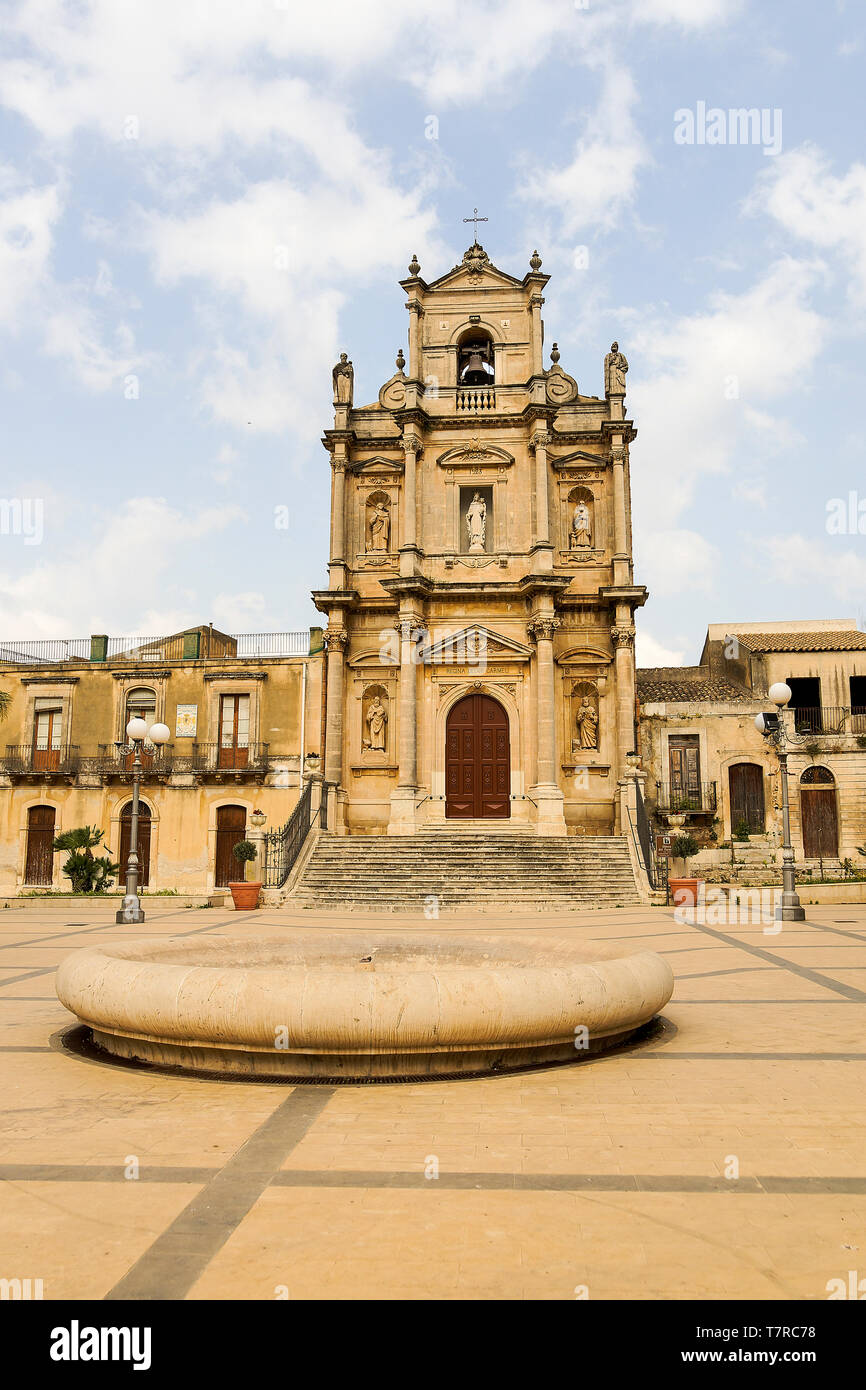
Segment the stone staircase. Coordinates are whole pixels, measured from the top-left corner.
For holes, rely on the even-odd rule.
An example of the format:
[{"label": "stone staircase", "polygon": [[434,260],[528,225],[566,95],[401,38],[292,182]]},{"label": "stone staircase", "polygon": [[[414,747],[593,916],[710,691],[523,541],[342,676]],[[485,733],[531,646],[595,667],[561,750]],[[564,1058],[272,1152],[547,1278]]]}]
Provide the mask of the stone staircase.
[{"label": "stone staircase", "polygon": [[357,835],[343,837],[323,832],[285,905],[291,908],[373,912],[417,912],[433,917],[442,912],[467,910],[482,913],[557,911],[637,905],[642,901],[635,881],[625,837],[611,836],[539,837],[521,830],[495,831],[464,826],[457,830],[435,828],[412,836]]}]

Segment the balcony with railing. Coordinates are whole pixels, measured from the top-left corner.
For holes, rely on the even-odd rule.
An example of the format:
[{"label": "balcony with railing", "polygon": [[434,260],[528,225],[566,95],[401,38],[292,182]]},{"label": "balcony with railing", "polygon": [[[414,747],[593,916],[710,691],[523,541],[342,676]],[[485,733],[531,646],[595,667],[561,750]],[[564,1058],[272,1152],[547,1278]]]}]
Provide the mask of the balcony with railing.
[{"label": "balcony with railing", "polygon": [[0,773],[4,773],[13,780],[52,781],[71,781],[77,774],[79,766],[79,746],[68,744],[56,747],[42,748],[29,744],[25,745],[6,745],[5,755],[0,758]]},{"label": "balcony with railing", "polygon": [[480,413],[491,412],[496,409],[496,392],[494,386],[482,385],[480,386],[457,386],[455,394],[455,406],[457,411],[463,413]]},{"label": "balcony with railing", "polygon": [[[135,755],[119,750],[116,745],[100,744],[98,754],[81,760],[81,771],[97,775],[107,781],[132,782]],[[174,769],[175,760],[172,743],[158,747],[145,745],[140,754],[142,782],[162,782],[168,779]]]},{"label": "balcony with railing", "polygon": [[191,755],[183,761],[197,780],[211,779],[217,781],[229,779],[240,781],[249,779],[261,782],[267,773],[269,765],[269,743],[252,743],[242,746],[231,745],[227,746],[216,743],[193,743]]},{"label": "balcony with railing", "polygon": [[657,782],[656,807],[657,811],[664,814],[697,814],[714,813],[717,808],[717,786],[715,782],[695,784],[685,787],[673,786],[669,783]]},{"label": "balcony with railing", "polygon": [[819,735],[841,736],[850,735],[866,735],[866,706],[833,707],[829,706],[813,707],[802,707],[790,706],[795,734],[800,736]]}]

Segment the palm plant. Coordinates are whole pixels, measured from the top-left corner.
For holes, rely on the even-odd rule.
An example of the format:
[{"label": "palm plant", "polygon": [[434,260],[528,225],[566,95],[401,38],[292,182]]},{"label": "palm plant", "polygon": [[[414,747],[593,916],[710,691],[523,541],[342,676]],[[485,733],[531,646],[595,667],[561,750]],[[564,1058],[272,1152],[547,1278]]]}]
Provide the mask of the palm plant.
[{"label": "palm plant", "polygon": [[104,855],[94,856],[92,850],[102,845],[104,834],[102,830],[88,825],[63,832],[54,839],[53,850],[68,853],[62,872],[70,879],[73,893],[103,893],[112,885],[120,867],[110,859],[110,850]]}]

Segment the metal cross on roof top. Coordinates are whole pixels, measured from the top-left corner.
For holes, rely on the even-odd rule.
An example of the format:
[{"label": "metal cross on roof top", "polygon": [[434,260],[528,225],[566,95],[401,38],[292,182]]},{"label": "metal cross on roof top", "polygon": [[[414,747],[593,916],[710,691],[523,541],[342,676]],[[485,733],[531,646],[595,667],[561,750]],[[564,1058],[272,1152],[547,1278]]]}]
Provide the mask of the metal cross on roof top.
[{"label": "metal cross on roof top", "polygon": [[485,222],[489,220],[487,217],[478,217],[477,206],[473,210],[473,217],[463,219],[464,223],[474,222],[474,229],[475,241],[477,244],[477,226],[478,222]]}]

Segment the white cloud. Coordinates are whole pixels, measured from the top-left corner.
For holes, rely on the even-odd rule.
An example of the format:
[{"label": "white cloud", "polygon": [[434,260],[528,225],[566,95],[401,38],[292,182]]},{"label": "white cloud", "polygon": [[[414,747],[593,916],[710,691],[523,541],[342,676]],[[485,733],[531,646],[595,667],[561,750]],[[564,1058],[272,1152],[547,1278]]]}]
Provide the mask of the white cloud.
[{"label": "white cloud", "polygon": [[10,166],[0,167],[0,185],[9,191],[0,203],[0,315],[7,330],[14,331],[18,314],[31,296],[42,288],[50,278],[50,262],[55,228],[62,211],[61,191],[58,184],[24,187]]},{"label": "white cloud", "polygon": [[670,667],[683,665],[684,651],[667,648],[642,627],[638,625],[635,643],[636,661],[638,668],[653,667]]},{"label": "white cloud", "polygon": [[268,605],[263,593],[255,591],[245,591],[234,594],[221,593],[215,596],[210,606],[215,626],[223,631],[234,632],[249,632],[260,631],[271,626],[268,617]]},{"label": "white cloud", "polygon": [[841,177],[832,173],[829,159],[814,145],[807,144],[778,157],[763,174],[746,205],[748,211],[765,213],[774,218],[790,235],[823,251],[836,253],[840,257],[851,297],[860,308],[866,303],[866,165],[855,161]]},{"label": "white cloud", "polygon": [[728,22],[737,16],[742,8],[742,0],[634,0],[632,8],[635,21],[662,25],[675,24],[685,28],[699,29]]},{"label": "white cloud", "polygon": [[[87,635],[92,632],[159,634],[202,620],[197,593],[179,586],[173,575],[184,570],[183,557],[191,545],[245,517],[240,507],[229,505],[184,513],[156,497],[130,498],[118,511],[91,518],[99,539],[76,540],[58,559],[31,566],[26,573],[14,578],[0,573],[0,636],[28,638]],[[46,543],[53,544],[51,513],[48,509],[45,521]],[[130,563],[130,556],[142,557],[140,562]]]},{"label": "white cloud", "polygon": [[718,549],[699,533],[685,529],[672,528],[655,531],[645,530],[636,541],[635,550],[637,572],[654,597],[666,597],[703,592],[711,593],[716,588],[721,557]]},{"label": "white cloud", "polygon": [[629,393],[629,410],[640,422],[640,436],[635,446],[632,481],[639,527],[646,535],[670,526],[690,505],[703,475],[724,472],[735,467],[739,476],[753,477],[762,461],[775,451],[774,429],[788,427],[767,410],[767,405],[803,383],[827,336],[828,324],[810,305],[810,294],[820,273],[821,266],[786,258],[774,264],[762,278],[742,294],[717,293],[706,312],[672,319],[656,313],[637,326],[627,345],[635,371]]},{"label": "white cloud", "polygon": [[623,210],[635,197],[638,170],[651,160],[646,146],[635,125],[632,112],[637,98],[634,84],[628,72],[608,58],[606,62],[602,94],[595,112],[588,118],[583,132],[577,141],[571,161],[563,167],[532,170],[521,192],[534,203],[553,208],[560,216],[564,235],[571,236],[593,227],[611,228],[616,225]]},{"label": "white cloud", "polygon": [[788,586],[807,589],[813,586],[820,592],[829,594],[843,602],[861,602],[866,588],[866,557],[861,548],[845,547],[843,537],[823,543],[799,534],[766,537],[755,541],[756,548],[767,556],[766,580]]}]

